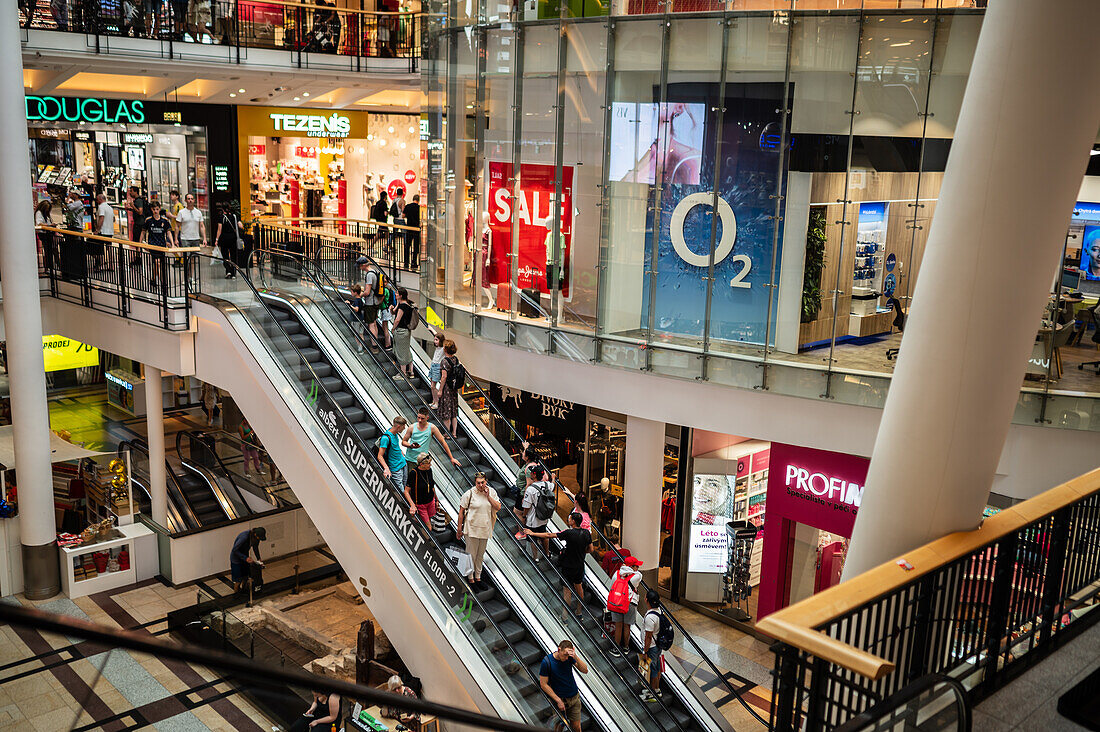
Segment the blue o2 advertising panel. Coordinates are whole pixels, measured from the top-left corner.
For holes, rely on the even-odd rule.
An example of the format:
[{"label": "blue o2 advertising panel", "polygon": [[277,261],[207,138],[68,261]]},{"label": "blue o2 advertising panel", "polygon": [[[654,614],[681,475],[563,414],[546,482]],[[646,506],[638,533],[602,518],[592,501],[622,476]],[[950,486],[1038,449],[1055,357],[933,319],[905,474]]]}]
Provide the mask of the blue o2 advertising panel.
[{"label": "blue o2 advertising panel", "polygon": [[[659,204],[659,226],[655,267],[652,261],[652,238],[647,241],[646,270],[656,272],[643,289],[642,328],[646,328],[652,288],[654,334],[701,339],[705,325],[707,278],[713,218],[717,216],[710,328],[710,338],[763,345],[766,338],[773,250],[776,240],[775,197],[779,192],[779,146],[768,143],[767,130],[778,130],[783,102],[783,84],[773,83],[727,84],[722,125],[718,130],[718,84],[668,83],[666,105],[634,105],[635,126],[653,130],[653,144],[633,144],[629,150],[613,149],[609,172],[612,179],[651,183],[651,201],[656,198],[656,184],[663,184]],[[718,153],[721,157],[718,179],[718,211],[714,211],[715,166]],[[647,232],[653,236],[654,218],[652,210],[647,216]]]}]

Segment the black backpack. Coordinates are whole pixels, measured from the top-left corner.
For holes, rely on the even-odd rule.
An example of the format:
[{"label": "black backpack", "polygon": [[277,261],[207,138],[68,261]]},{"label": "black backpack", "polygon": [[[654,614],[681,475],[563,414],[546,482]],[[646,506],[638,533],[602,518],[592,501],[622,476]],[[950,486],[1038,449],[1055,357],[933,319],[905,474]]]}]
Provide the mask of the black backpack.
[{"label": "black backpack", "polygon": [[651,610],[646,614],[657,613],[659,618],[659,625],[654,640],[656,646],[663,651],[668,651],[672,647],[674,639],[674,631],[671,623],[664,613],[657,610]]},{"label": "black backpack", "polygon": [[447,367],[448,374],[447,383],[447,387],[455,391],[460,390],[465,381],[467,376],[465,368],[457,358],[452,358],[453,365],[449,364]]}]

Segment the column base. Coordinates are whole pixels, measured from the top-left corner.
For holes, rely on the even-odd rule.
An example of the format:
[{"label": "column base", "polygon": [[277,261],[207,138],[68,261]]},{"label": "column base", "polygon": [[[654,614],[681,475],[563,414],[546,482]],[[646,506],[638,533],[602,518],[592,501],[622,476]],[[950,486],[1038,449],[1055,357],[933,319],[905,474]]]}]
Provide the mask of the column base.
[{"label": "column base", "polygon": [[22,561],[24,584],[24,596],[30,600],[44,600],[59,594],[61,589],[59,560],[56,543],[36,546],[22,545]]}]

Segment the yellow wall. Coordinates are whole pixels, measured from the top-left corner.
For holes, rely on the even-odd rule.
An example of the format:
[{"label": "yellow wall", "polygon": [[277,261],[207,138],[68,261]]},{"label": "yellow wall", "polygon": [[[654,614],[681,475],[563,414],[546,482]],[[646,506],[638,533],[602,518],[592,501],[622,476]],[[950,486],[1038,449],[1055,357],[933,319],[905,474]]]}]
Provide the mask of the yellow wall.
[{"label": "yellow wall", "polygon": [[[269,115],[274,114],[304,114],[329,116],[334,113],[347,117],[352,125],[347,140],[356,139],[365,140],[368,133],[368,113],[364,111],[325,109],[311,109],[287,107],[237,106],[239,178],[241,194],[241,209],[242,217],[246,217],[251,208],[247,200],[250,194],[249,173],[248,138],[254,136],[266,138],[275,137],[305,137],[304,133],[275,131],[274,122]],[[317,138],[319,147],[323,145],[327,138]]]}]

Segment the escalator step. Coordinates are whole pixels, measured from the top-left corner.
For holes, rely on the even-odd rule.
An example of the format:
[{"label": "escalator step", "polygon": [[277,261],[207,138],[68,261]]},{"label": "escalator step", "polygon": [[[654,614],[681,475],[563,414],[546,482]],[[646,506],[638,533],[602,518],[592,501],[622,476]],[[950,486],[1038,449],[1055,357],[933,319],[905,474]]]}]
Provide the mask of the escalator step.
[{"label": "escalator step", "polygon": [[329,363],[322,361],[315,361],[310,363],[309,368],[307,368],[303,365],[299,373],[299,377],[302,382],[307,381],[317,377],[328,377],[332,372],[332,367]]},{"label": "escalator step", "polygon": [[301,324],[297,321],[291,318],[283,319],[277,319],[276,320],[283,330],[289,335],[300,333],[302,330]]},{"label": "escalator step", "polygon": [[519,653],[522,660],[528,666],[535,663],[540,663],[546,654],[542,649],[530,640],[523,640],[513,646],[518,654]]},{"label": "escalator step", "polygon": [[345,418],[353,425],[365,423],[366,415],[365,411],[360,406],[350,406],[343,409]]},{"label": "escalator step", "polygon": [[365,440],[369,442],[378,437],[379,431],[377,427],[369,422],[362,422],[353,425],[353,429]]},{"label": "escalator step", "polygon": [[513,612],[510,606],[499,600],[495,600],[483,606],[493,621],[498,625],[505,620],[513,616]]},{"label": "escalator step", "polygon": [[354,402],[354,398],[352,394],[343,391],[339,391],[334,393],[330,393],[333,402],[343,409],[350,408]]},{"label": "escalator step", "polygon": [[312,341],[308,335],[302,333],[298,333],[289,336],[290,341],[301,350],[306,349],[311,347]]},{"label": "escalator step", "polygon": [[338,377],[332,376],[325,376],[321,378],[321,384],[325,390],[334,395],[339,392],[343,391],[343,382]]}]

